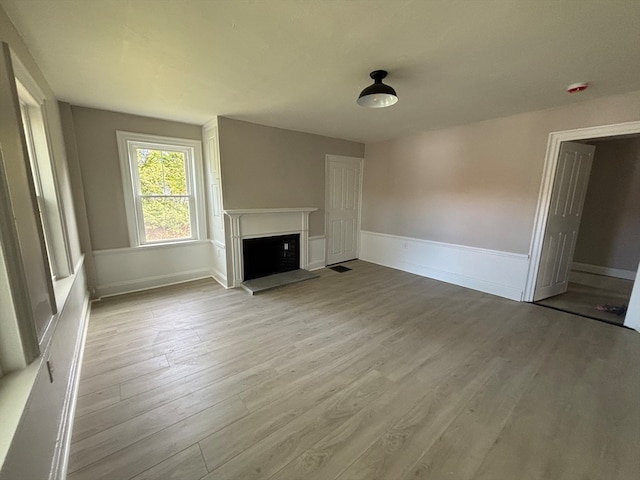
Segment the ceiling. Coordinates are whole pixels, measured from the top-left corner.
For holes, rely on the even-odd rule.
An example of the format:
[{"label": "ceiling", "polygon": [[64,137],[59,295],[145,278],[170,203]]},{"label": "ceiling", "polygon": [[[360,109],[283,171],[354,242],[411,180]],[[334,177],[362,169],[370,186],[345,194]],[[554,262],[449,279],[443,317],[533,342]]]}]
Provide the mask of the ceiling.
[{"label": "ceiling", "polygon": [[[383,140],[417,132],[562,105],[608,95],[640,90],[640,1],[631,0],[0,0],[0,4],[15,24],[58,98],[74,104],[200,124],[220,115],[278,127],[367,142]],[[371,82],[367,74],[376,68],[390,71],[385,81],[396,89],[400,100],[393,108],[365,109],[355,103],[358,93]],[[588,80],[592,85],[585,93],[570,95],[565,92],[567,84]]]}]

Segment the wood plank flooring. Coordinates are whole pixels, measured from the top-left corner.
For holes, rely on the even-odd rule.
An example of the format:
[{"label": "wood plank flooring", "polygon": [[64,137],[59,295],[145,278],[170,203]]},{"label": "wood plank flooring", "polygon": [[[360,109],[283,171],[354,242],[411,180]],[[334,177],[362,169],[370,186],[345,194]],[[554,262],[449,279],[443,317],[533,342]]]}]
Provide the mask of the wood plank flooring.
[{"label": "wood plank flooring", "polygon": [[515,302],[356,260],[348,273],[320,270],[320,278],[249,297],[243,290],[227,290],[208,280],[100,301],[92,306],[69,462],[69,480],[259,480],[304,480],[443,479],[633,479],[640,470],[640,333],[533,305]]},{"label": "wood plank flooring", "polygon": [[589,318],[600,320],[617,325],[623,325],[626,316],[599,310],[595,307],[600,304],[607,304],[617,306],[628,306],[634,282],[629,280],[615,279],[618,286],[614,289],[569,282],[567,292],[535,302],[540,305],[583,316]]}]

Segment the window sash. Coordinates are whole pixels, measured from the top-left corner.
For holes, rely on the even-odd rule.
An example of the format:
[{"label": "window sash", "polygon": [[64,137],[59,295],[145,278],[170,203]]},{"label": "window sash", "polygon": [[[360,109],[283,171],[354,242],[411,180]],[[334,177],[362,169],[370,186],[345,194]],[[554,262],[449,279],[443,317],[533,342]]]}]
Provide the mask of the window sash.
[{"label": "window sash", "polygon": [[[195,201],[194,196],[190,195],[137,195],[136,202],[136,210],[138,214],[138,234],[140,239],[144,239],[144,244],[150,244],[169,243],[196,240],[197,238],[197,223],[195,220]],[[150,198],[166,199],[173,198],[182,198],[187,199],[189,207],[189,223],[191,235],[188,237],[184,237],[168,239],[150,240],[147,237],[145,225],[145,220],[143,210],[143,200]]]},{"label": "window sash", "polygon": [[[201,208],[195,194],[198,181],[196,170],[198,166],[194,147],[175,144],[150,141],[126,139],[126,158],[129,176],[131,183],[131,192],[133,196],[133,204],[136,240],[136,245],[146,245],[168,243],[176,243],[197,240],[200,236],[200,224]],[[151,195],[142,194],[140,177],[137,162],[137,149],[157,150],[184,154],[184,163],[187,195],[163,195],[159,194]],[[142,204],[144,198],[187,198],[189,206],[189,220],[191,237],[172,239],[148,240],[146,234]],[[126,136],[125,132],[118,132],[119,142],[122,136]]]},{"label": "window sash", "polygon": [[47,260],[53,281],[55,281],[58,275],[58,269],[53,255],[52,234],[50,222],[46,210],[46,200],[44,196],[40,170],[37,162],[36,149],[34,143],[34,137],[32,129],[31,118],[29,110],[29,106],[21,102],[20,106],[27,147],[27,155],[30,163],[33,178],[40,221],[42,225],[45,246],[47,255]]}]

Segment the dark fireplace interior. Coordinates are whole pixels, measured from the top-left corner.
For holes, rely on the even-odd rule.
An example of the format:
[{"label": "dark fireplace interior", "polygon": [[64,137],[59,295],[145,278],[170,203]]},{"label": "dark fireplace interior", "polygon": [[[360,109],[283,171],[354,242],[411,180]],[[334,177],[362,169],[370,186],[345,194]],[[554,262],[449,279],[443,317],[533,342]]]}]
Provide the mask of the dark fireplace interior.
[{"label": "dark fireplace interior", "polygon": [[244,280],[248,280],[265,276],[299,269],[300,262],[299,243],[300,234],[294,234],[290,235],[286,235],[266,237],[247,239],[243,239]]}]

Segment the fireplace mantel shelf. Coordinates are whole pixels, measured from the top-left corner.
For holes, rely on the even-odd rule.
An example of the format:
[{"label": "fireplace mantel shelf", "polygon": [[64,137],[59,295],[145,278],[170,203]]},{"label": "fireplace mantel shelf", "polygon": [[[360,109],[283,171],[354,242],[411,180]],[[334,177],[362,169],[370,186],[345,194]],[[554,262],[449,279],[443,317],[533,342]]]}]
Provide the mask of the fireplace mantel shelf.
[{"label": "fireplace mantel shelf", "polygon": [[313,212],[318,210],[318,208],[310,207],[301,207],[297,208],[272,208],[250,209],[230,209],[224,210],[224,213],[229,216],[235,216],[251,214],[258,214],[281,213],[299,213]]}]

